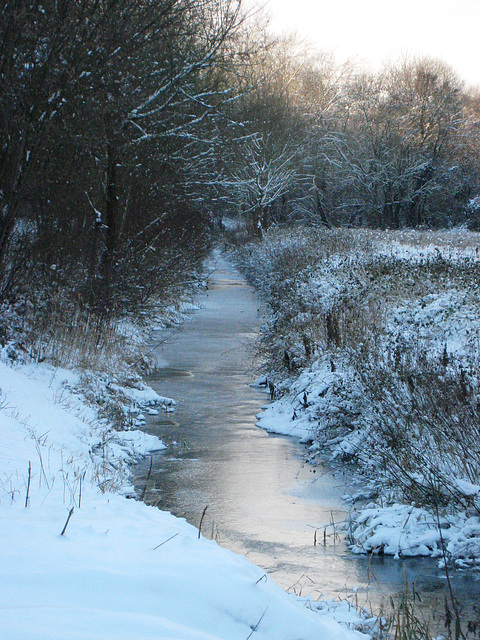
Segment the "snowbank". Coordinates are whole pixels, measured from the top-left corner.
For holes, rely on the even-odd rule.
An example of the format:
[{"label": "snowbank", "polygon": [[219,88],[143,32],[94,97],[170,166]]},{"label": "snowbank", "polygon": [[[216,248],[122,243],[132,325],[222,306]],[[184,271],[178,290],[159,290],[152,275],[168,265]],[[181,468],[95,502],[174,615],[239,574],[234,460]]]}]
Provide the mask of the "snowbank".
[{"label": "snowbank", "polygon": [[[343,616],[327,606],[315,605],[285,593],[252,564],[200,536],[195,528],[167,513],[118,494],[127,490],[128,462],[163,444],[134,429],[124,432],[113,431],[105,419],[99,422],[96,413],[75,390],[80,379],[76,374],[43,366],[27,366],[14,368],[0,362],[0,549],[1,583],[0,624],[2,640],[132,639],[195,640],[264,638],[274,640],[290,639],[359,640],[367,636],[346,627],[355,625],[356,616],[344,616],[346,626],[336,622]],[[145,389],[138,389],[140,402],[167,407],[166,399],[152,397]]]},{"label": "snowbank", "polygon": [[[371,505],[365,507],[357,517],[350,533],[351,549],[354,553],[379,553],[393,555],[397,558],[411,556],[429,556],[442,558],[441,565],[447,557],[455,557],[457,566],[464,567],[478,565],[480,556],[480,519],[474,516],[468,517],[464,514],[447,516],[439,516],[438,520],[427,510],[413,506],[396,504],[386,507]],[[444,546],[446,555],[442,554]]]},{"label": "snowbank", "polygon": [[[350,532],[353,552],[390,554],[395,556],[426,555],[443,559],[443,553],[459,567],[480,564],[480,457],[478,453],[480,391],[478,321],[480,312],[478,235],[464,232],[445,233],[337,231],[270,231],[262,245],[252,244],[241,251],[239,262],[271,310],[263,329],[263,343],[270,356],[265,382],[274,401],[257,416],[257,425],[270,432],[293,436],[311,444],[307,458],[314,464],[317,455],[355,464],[370,484],[363,493],[345,497],[355,505]],[[438,526],[434,504],[442,505],[442,530]],[[411,511],[411,503],[426,507]],[[375,498],[375,506],[365,503]]]},{"label": "snowbank", "polygon": [[257,425],[267,431],[300,438],[304,443],[316,440],[328,429],[327,441],[322,444],[334,445],[333,428],[344,434],[346,427],[350,429],[355,417],[359,414],[360,391],[355,388],[353,372],[345,367],[339,367],[339,361],[334,362],[330,354],[317,360],[297,378],[293,380],[286,394],[265,407],[262,413],[257,416]]}]

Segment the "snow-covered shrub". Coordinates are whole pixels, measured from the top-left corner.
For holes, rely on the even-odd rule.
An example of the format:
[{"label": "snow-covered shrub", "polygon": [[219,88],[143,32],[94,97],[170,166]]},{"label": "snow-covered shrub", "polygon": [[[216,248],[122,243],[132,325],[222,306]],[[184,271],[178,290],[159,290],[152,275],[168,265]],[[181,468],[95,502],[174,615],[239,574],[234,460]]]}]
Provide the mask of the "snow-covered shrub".
[{"label": "snow-covered shrub", "polygon": [[447,366],[443,372],[441,362],[435,370],[433,366],[401,373],[396,373],[385,368],[365,368],[361,374],[369,404],[367,415],[369,424],[368,435],[359,453],[387,471],[385,478],[387,485],[397,488],[397,495],[407,501],[425,505],[450,506],[480,513],[480,424],[479,379],[477,375],[467,374],[464,369]]},{"label": "snow-covered shrub", "polygon": [[100,421],[116,431],[126,431],[137,428],[146,422],[142,413],[153,407],[159,407],[166,412],[173,410],[175,403],[171,398],[160,396],[143,382],[140,376],[131,371],[116,372],[118,374],[83,371],[73,392],[80,394],[84,402],[94,408]]}]

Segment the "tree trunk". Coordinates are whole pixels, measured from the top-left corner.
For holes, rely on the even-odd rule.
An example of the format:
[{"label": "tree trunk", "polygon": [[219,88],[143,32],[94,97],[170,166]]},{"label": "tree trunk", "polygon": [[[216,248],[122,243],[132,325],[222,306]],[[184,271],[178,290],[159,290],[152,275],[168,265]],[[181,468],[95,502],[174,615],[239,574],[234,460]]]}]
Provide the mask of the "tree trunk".
[{"label": "tree trunk", "polygon": [[107,144],[107,176],[106,199],[106,246],[107,260],[112,260],[117,244],[118,208],[118,198],[116,168],[116,156],[114,144],[110,140]]},{"label": "tree trunk", "polygon": [[110,313],[112,305],[112,289],[114,282],[115,275],[114,270],[114,259],[117,246],[118,206],[118,190],[116,170],[116,159],[115,146],[110,139],[107,143],[106,154],[106,179],[105,202],[105,245],[102,258],[102,282],[101,303],[104,313]]},{"label": "tree trunk", "polygon": [[13,205],[6,204],[3,209],[2,216],[0,223],[0,271],[3,271],[3,267],[8,243],[15,227],[15,221],[16,217]]},{"label": "tree trunk", "polygon": [[261,240],[263,237],[263,223],[264,211],[263,207],[260,205],[253,210],[252,219],[252,223],[253,230],[252,228],[253,235]]},{"label": "tree trunk", "polygon": [[330,228],[331,226],[324,209],[321,202],[319,191],[319,189],[316,184],[314,184],[315,196],[316,212],[320,219],[323,225]]}]

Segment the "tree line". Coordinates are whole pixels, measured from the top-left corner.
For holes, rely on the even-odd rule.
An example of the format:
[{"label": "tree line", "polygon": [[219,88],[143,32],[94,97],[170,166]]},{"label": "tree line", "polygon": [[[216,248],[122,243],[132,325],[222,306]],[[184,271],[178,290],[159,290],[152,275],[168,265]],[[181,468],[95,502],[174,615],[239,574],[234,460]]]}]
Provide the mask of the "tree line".
[{"label": "tree line", "polygon": [[293,38],[273,39],[257,15],[248,16],[236,0],[4,0],[0,4],[0,301],[5,307],[28,299],[35,308],[45,309],[60,296],[65,308],[78,308],[101,318],[121,315],[178,285],[204,257],[215,222],[226,216],[240,217],[252,235],[260,236],[268,224],[350,225],[388,228],[468,224],[475,228],[480,207],[479,143],[480,97],[467,89],[448,66],[437,60],[405,60],[378,73],[364,72],[347,63],[339,65],[332,56],[303,49]]},{"label": "tree line", "polygon": [[388,228],[448,227],[456,224],[478,229],[480,206],[480,95],[477,89],[468,89],[454,71],[442,60],[407,58],[386,66],[378,73],[363,71],[348,63],[339,66],[330,55],[298,51],[286,42],[286,48],[277,46],[269,67],[254,93],[245,99],[257,116],[253,138],[243,141],[243,161],[235,168],[233,182],[244,211],[253,211],[253,226],[261,236],[262,227],[272,223],[300,222],[313,225]]}]

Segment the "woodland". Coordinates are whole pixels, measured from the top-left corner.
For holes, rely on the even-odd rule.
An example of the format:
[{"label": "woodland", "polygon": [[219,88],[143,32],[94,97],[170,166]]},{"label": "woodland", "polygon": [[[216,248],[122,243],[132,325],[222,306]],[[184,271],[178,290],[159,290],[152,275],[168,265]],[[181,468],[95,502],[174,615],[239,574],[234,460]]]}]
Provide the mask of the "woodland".
[{"label": "woodland", "polygon": [[[126,315],[147,313],[152,299],[170,302],[192,281],[224,220],[236,221],[248,239],[261,238],[268,227],[299,225],[382,229],[464,227],[477,230],[480,205],[480,96],[476,88],[468,88],[447,64],[437,59],[402,59],[374,73],[350,62],[338,63],[330,52],[316,51],[293,37],[272,37],[262,12],[248,12],[235,0],[3,0],[0,9],[0,299],[2,314],[1,344],[22,335],[28,345],[43,344],[55,333],[70,341],[85,329],[100,345],[111,322]],[[33,349],[35,357],[43,357],[38,346]]]}]

